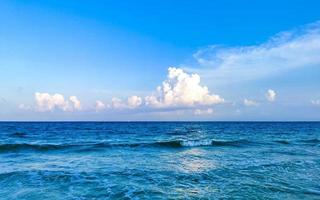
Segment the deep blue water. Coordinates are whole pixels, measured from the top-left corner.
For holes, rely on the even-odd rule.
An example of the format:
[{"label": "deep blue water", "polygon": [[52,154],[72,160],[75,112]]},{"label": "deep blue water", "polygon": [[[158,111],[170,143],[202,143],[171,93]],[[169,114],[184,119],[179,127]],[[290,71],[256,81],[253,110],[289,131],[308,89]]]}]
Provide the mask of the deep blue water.
[{"label": "deep blue water", "polygon": [[320,199],[320,123],[315,122],[311,123],[282,123],[214,122],[210,123],[204,122],[150,123],[105,123],[81,122],[29,123],[1,122],[0,127],[0,199],[127,199]]}]

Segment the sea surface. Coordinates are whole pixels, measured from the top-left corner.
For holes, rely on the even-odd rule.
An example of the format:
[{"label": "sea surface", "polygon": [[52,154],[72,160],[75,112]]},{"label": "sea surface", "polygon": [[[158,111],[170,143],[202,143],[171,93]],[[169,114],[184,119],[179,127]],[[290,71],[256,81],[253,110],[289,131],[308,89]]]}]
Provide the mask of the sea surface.
[{"label": "sea surface", "polygon": [[67,199],[153,199],[279,199],[320,199],[320,122],[172,122],[30,122],[26,123],[18,122],[0,122],[0,199],[24,199],[28,200]]}]

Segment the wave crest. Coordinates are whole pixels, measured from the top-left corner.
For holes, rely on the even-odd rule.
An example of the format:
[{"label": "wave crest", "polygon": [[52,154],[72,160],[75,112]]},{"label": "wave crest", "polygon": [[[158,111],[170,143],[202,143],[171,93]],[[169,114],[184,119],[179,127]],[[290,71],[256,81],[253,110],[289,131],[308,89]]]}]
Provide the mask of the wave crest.
[{"label": "wave crest", "polygon": [[250,143],[249,141],[245,140],[236,140],[232,141],[222,140],[215,140],[206,139],[202,140],[177,140],[162,142],[152,143],[148,145],[152,145],[155,144],[160,146],[175,147],[192,147],[211,146],[234,146],[232,147],[238,146],[249,145]]},{"label": "wave crest", "polygon": [[211,146],[213,141],[211,140],[192,140],[194,141],[190,140],[192,141],[181,141],[181,145],[184,146],[188,147],[203,146]]},{"label": "wave crest", "polygon": [[228,141],[218,140],[211,140],[208,139],[204,140],[180,140],[162,141],[146,143],[119,143],[115,144],[103,142],[99,143],[83,144],[35,144],[27,143],[5,144],[0,144],[0,152],[6,152],[29,151],[40,151],[67,150],[71,150],[71,149],[83,151],[102,149],[108,148],[123,147],[129,147],[133,148],[138,147],[160,147],[166,148],[164,147],[171,148],[191,147],[212,146],[231,146],[235,147],[244,146],[249,144],[249,142],[245,140]]}]

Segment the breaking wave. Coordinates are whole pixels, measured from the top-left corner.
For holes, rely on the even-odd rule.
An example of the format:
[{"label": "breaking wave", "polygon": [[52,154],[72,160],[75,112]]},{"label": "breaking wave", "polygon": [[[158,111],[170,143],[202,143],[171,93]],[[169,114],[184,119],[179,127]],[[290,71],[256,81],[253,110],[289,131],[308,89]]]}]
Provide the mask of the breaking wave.
[{"label": "breaking wave", "polygon": [[218,140],[173,140],[169,141],[161,141],[146,143],[113,143],[115,144],[105,142],[88,144],[35,144],[27,143],[5,144],[0,144],[0,152],[5,152],[28,151],[43,151],[64,150],[68,150],[72,149],[79,150],[91,150],[104,148],[121,147],[165,147],[169,148],[190,147],[213,146],[230,146],[237,147],[244,146],[250,143],[249,141],[245,140],[228,141]]}]

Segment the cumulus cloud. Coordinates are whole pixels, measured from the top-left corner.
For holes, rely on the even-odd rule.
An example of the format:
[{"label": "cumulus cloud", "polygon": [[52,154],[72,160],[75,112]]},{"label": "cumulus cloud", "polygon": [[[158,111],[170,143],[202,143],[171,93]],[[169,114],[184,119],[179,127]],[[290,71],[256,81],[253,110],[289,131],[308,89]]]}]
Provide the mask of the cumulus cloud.
[{"label": "cumulus cloud", "polygon": [[195,115],[209,115],[213,113],[213,109],[211,108],[207,108],[209,109],[195,109],[194,112]]},{"label": "cumulus cloud", "polygon": [[162,85],[157,87],[156,91],[149,95],[143,98],[135,95],[128,97],[127,100],[123,100],[120,98],[114,97],[111,99],[110,108],[117,109],[132,109],[142,107],[146,108],[167,109],[172,109],[170,108],[178,109],[187,108],[185,107],[194,108],[198,106],[205,109],[197,109],[194,114],[203,114],[212,112],[212,109],[206,109],[206,107],[216,104],[224,102],[224,99],[218,95],[210,93],[207,87],[200,84],[200,76],[197,74],[188,74],[183,70],[179,68],[169,67],[168,72],[167,79],[162,82]]},{"label": "cumulus cloud", "polygon": [[73,107],[77,110],[81,110],[81,103],[76,96],[72,96],[68,99],[73,103]]},{"label": "cumulus cloud", "polygon": [[65,100],[64,96],[60,94],[57,94],[51,95],[48,93],[42,93],[36,92],[35,94],[35,98],[37,106],[36,109],[41,112],[52,111],[56,109],[59,109],[63,111],[67,111],[80,110],[81,108],[81,103],[77,98],[76,96],[72,96],[68,99],[70,100]]},{"label": "cumulus cloud", "polygon": [[122,108],[126,107],[122,100],[122,99],[114,97],[113,97],[111,101],[111,107],[114,108]]},{"label": "cumulus cloud", "polygon": [[267,100],[271,102],[275,101],[276,95],[277,95],[275,91],[271,89],[269,89],[266,94],[266,96]]},{"label": "cumulus cloud", "polygon": [[110,104],[110,108],[117,109],[132,109],[142,107],[148,108],[165,109],[169,109],[173,108],[178,109],[189,107],[189,108],[193,108],[199,106],[205,110],[198,109],[195,113],[200,114],[208,113],[212,112],[212,109],[206,109],[206,107],[216,104],[224,102],[224,99],[218,95],[210,93],[207,87],[200,84],[200,76],[197,74],[188,74],[183,70],[179,68],[169,67],[168,72],[167,79],[162,82],[162,85],[157,87],[156,91],[149,95],[143,98],[135,95],[127,98],[127,100],[122,100],[121,98],[113,97]]},{"label": "cumulus cloud", "polygon": [[318,100],[311,100],[311,102],[313,105],[320,106],[320,99],[316,99]]},{"label": "cumulus cloud", "polygon": [[140,106],[142,103],[142,98],[138,96],[132,96],[128,98],[128,105],[130,108],[134,108]]},{"label": "cumulus cloud", "polygon": [[98,100],[97,99],[95,106],[95,110],[97,111],[101,111],[106,109],[107,107],[102,101]]},{"label": "cumulus cloud", "polygon": [[246,80],[252,80],[277,74],[290,70],[298,68],[316,66],[320,66],[320,21],[295,30],[283,32],[275,36],[268,41],[259,45],[234,47],[226,47],[217,45],[213,45],[199,50],[193,55],[197,62],[203,68],[189,68],[189,70],[197,71],[199,73],[211,79],[215,80],[215,84],[222,84]]},{"label": "cumulus cloud", "polygon": [[128,97],[127,101],[123,101],[122,99],[114,97],[111,101],[111,107],[117,109],[122,109],[127,108],[131,109],[139,107],[141,104],[142,106],[142,98],[134,95],[135,96],[132,96]]},{"label": "cumulus cloud", "polygon": [[244,99],[243,104],[246,106],[258,106],[259,104],[255,101],[247,99]]},{"label": "cumulus cloud", "polygon": [[162,86],[157,86],[157,90],[154,94],[145,97],[145,104],[148,106],[161,108],[161,107],[184,106],[207,105],[211,105],[221,103],[225,100],[219,96],[215,94],[211,94],[206,86],[200,85],[200,76],[197,74],[189,74],[185,72],[179,68],[170,67],[168,69],[168,73],[167,80],[163,81]]}]

